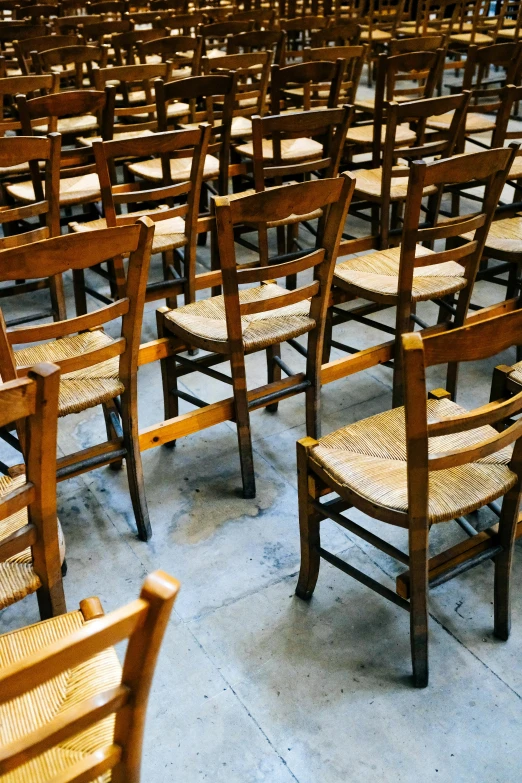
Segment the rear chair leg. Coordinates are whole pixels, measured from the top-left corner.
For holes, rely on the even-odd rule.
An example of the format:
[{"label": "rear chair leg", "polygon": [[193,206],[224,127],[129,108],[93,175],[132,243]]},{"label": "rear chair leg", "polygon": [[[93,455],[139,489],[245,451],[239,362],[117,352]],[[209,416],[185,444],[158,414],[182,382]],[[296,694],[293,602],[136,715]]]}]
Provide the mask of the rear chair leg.
[{"label": "rear chair leg", "polygon": [[250,499],[255,498],[256,492],[250,422],[246,384],[246,375],[244,361],[235,360],[231,355],[231,370],[233,385],[237,432],[243,487],[243,497]]},{"label": "rear chair leg", "polygon": [[427,520],[411,520],[409,531],[410,585],[410,638],[413,673],[413,680],[415,687],[423,688],[428,685],[428,551],[429,529]]},{"label": "rear chair leg", "polygon": [[311,438],[305,438],[297,442],[298,495],[301,553],[301,564],[296,593],[298,597],[307,600],[311,598],[317,582],[320,566],[320,557],[319,553],[320,541],[320,525],[321,517],[310,502],[318,497],[316,481],[313,475],[308,469],[308,461],[310,450],[317,442]]},{"label": "rear chair leg", "polygon": [[129,489],[138,531],[139,538],[143,541],[149,540],[152,534],[145,492],[139,438],[137,407],[137,380],[135,376],[131,382],[131,388],[127,388],[121,396],[123,437],[126,450],[126,460]]},{"label": "rear chair leg", "polygon": [[[111,412],[116,414],[119,419],[119,414],[113,399],[105,403],[102,403],[102,407],[104,416],[107,435],[107,440],[110,441],[120,437],[114,426],[111,416]],[[109,464],[110,469],[114,471],[122,469],[123,465],[123,459]]]},{"label": "rear chair leg", "polygon": [[514,542],[518,519],[518,511],[520,499],[519,487],[515,486],[504,497],[499,525],[499,537],[503,550],[495,558],[494,597],[494,635],[505,642],[509,638],[511,623],[511,610],[510,589]]},{"label": "rear chair leg", "polygon": [[[267,379],[269,384],[281,380],[281,367],[276,363],[275,359],[276,355],[279,359],[281,355],[281,348],[279,344],[270,346],[266,349],[267,367]],[[266,410],[271,413],[277,412],[278,408],[278,401],[266,406]]]}]

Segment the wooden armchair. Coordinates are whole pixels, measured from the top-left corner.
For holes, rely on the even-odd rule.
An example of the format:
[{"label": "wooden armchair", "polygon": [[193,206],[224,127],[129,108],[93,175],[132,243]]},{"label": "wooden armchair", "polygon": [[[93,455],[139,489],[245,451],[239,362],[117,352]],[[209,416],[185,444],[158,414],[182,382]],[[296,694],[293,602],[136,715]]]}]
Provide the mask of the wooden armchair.
[{"label": "wooden armchair", "polygon": [[[57,464],[57,477],[60,481],[104,465],[126,460],[130,493],[140,539],[147,540],[151,532],[144,490],[138,435],[137,412],[137,359],[153,233],[153,222],[141,217],[136,225],[100,230],[94,243],[90,234],[70,234],[0,251],[0,281],[11,281],[30,277],[33,269],[38,269],[42,277],[50,277],[70,270],[74,273],[123,255],[130,255],[124,296],[113,303],[87,314],[59,322],[7,330],[2,317],[0,324],[0,374],[5,381],[26,375],[29,368],[40,361],[52,361],[61,368],[59,408],[60,417],[103,405],[109,441],[60,458]],[[121,317],[121,337],[113,339],[103,331],[103,325]],[[14,351],[13,346],[28,346]]]},{"label": "wooden armchair", "polygon": [[[305,390],[307,432],[318,432],[320,425],[320,374],[323,332],[331,280],[341,234],[353,187],[351,177],[341,177],[278,187],[258,193],[215,198],[215,208],[223,294],[175,309],[158,311],[158,336],[173,335],[178,338],[180,353],[189,345],[210,351],[213,357],[190,361],[176,354],[162,361],[162,371],[166,419],[178,415],[178,397],[200,406],[207,404],[177,389],[177,378],[189,372],[199,371],[232,385],[243,483],[244,497],[255,497],[255,483],[249,413],[252,409],[269,405],[273,411],[279,399],[292,392]],[[247,265],[238,268],[234,240],[234,227],[247,224],[257,226],[284,221],[296,214],[306,215],[324,209],[328,214],[322,241],[317,240],[316,248],[273,259],[271,267]],[[307,332],[308,338],[307,368],[301,384],[290,386],[280,379],[281,367],[286,374],[292,373],[280,360],[279,345]],[[267,351],[269,384],[264,395],[255,401],[249,401],[246,384],[245,355],[261,350]],[[314,281],[290,292],[272,282],[264,282],[314,269]],[[232,378],[209,368],[220,361],[230,361]],[[258,284],[248,288],[238,288],[244,284]]]},{"label": "wooden armchair", "polygon": [[[503,148],[447,158],[431,163],[415,159],[403,174],[409,175],[406,206],[400,246],[350,258],[336,265],[333,284],[333,299],[338,301],[337,288],[349,298],[360,297],[374,304],[366,313],[376,312],[390,306],[396,307],[396,323],[394,329],[367,318],[363,318],[363,323],[393,334],[395,342],[393,373],[393,406],[401,405],[403,400],[403,379],[400,355],[400,338],[417,324],[424,328],[428,326],[416,313],[416,303],[433,300],[441,307],[441,320],[451,319],[452,325],[461,326],[466,318],[485,241],[515,150]],[[441,192],[446,185],[463,183],[484,185],[484,196],[481,208],[476,212],[440,221],[439,214]],[[368,251],[379,247],[374,238],[352,242],[351,252]],[[457,388],[457,366],[453,364],[448,367],[447,387],[454,400]],[[426,195],[430,196],[427,213],[428,228],[422,227],[421,214],[422,202]],[[350,314],[334,307],[331,314],[338,317],[337,323],[351,320]],[[447,240],[445,251],[430,249],[434,240]],[[397,110],[402,107],[392,107],[388,121],[392,126],[397,120]],[[331,346],[354,352],[352,348],[331,340]],[[468,232],[467,240],[455,246],[455,239]],[[455,306],[454,299],[457,293],[459,297]]]},{"label": "wooden armchair", "polygon": [[[210,135],[210,125],[205,125],[193,130],[182,130],[154,134],[148,138],[93,142],[93,146],[101,189],[104,217],[91,222],[71,223],[69,228],[75,232],[83,232],[118,226],[133,224],[140,215],[147,215],[155,224],[152,253],[161,253],[163,260],[163,280],[148,283],[145,300],[152,301],[170,297],[175,306],[176,299],[171,297],[183,284],[186,304],[195,300],[194,282],[196,271],[196,258],[198,231],[198,216],[203,174],[203,168]],[[163,179],[152,187],[149,181],[118,184],[115,164],[117,160],[150,160],[151,156],[161,160]],[[120,299],[124,295],[125,277],[121,259],[115,259],[116,272],[113,276],[117,283],[116,292]],[[185,170],[185,181],[172,184],[171,168],[178,172]],[[80,306],[80,312],[86,312],[85,298]],[[207,221],[203,220],[203,231],[208,231]],[[124,204],[128,205],[125,214],[120,213]]]},{"label": "wooden armchair", "polygon": [[[52,132],[57,131],[65,135],[75,134],[86,128],[101,129],[103,138],[107,139],[112,138],[114,111],[114,88],[109,87],[103,92],[83,90],[59,93],[28,99],[23,95],[17,96],[17,105],[24,135],[30,136],[38,132]],[[71,207],[77,205],[87,205],[100,200],[99,181],[94,169],[91,150],[86,146],[67,149],[62,148],[60,167],[61,171],[59,201],[60,207]],[[32,181],[24,181],[7,185],[7,191],[10,197],[24,204],[34,200],[34,190]],[[43,120],[47,124],[34,126],[34,120]]]},{"label": "wooden armchair", "polygon": [[[110,780],[114,783],[139,783],[146,709],[157,657],[179,587],[178,582],[161,570],[147,577],[137,600],[105,616],[99,600],[94,597],[82,600],[79,610],[0,636],[0,719],[4,728],[0,750],[0,777],[14,781],[25,780],[38,783],[61,779],[70,781]],[[114,646],[128,639],[123,666],[119,662]]]},{"label": "wooden armchair", "polygon": [[[495,562],[494,611],[494,636],[506,641],[510,631],[510,583],[514,539],[518,518],[522,484],[522,422],[509,419],[522,411],[522,393],[510,398],[505,390],[492,394],[491,403],[468,411],[453,402],[443,389],[427,394],[425,369],[446,362],[474,361],[491,357],[520,341],[522,314],[520,309],[470,325],[424,337],[415,332],[402,335],[402,348],[405,377],[405,407],[387,411],[338,430],[317,441],[307,438],[298,443],[298,479],[301,540],[301,568],[296,593],[305,600],[313,595],[322,558],[409,612],[414,686],[428,686],[428,590],[490,558]],[[409,568],[397,580],[396,593],[320,546],[320,522],[327,517]],[[498,528],[493,527],[481,534],[481,547],[471,539],[463,543],[468,550],[468,557],[453,558],[453,567],[434,572],[435,562],[444,563],[459,547],[446,551],[429,560],[428,550],[430,527],[461,517],[498,499],[503,497]],[[382,522],[395,525],[408,530],[408,552],[401,551],[341,513],[352,507]],[[324,503],[319,498],[333,491],[338,496]]]},{"label": "wooden armchair", "polygon": [[[61,565],[63,558],[63,541],[56,511],[56,467],[59,370],[55,365],[41,363],[29,370],[27,377],[0,384],[0,426],[4,428],[16,425],[24,437],[25,471],[12,479],[7,472],[0,476],[0,610],[36,592],[41,619],[61,615],[66,609],[62,582]],[[8,468],[2,464],[2,473]]]},{"label": "wooden armchair", "polygon": [[[59,208],[58,201],[54,196],[59,191],[61,137],[53,132],[47,139],[42,139],[27,137],[5,137],[0,139],[0,170],[7,172],[19,171],[22,166],[31,176],[35,198],[33,202],[19,207],[10,206],[5,181],[1,185],[0,222],[2,226],[3,235],[0,239],[0,249],[20,246],[60,234]],[[50,288],[51,312],[36,313],[9,321],[10,326],[47,317],[51,314],[54,320],[62,320],[66,318],[66,310],[62,279],[59,275],[48,278],[39,278],[35,266],[29,280],[19,279],[12,284],[0,287],[0,299],[28,293],[45,288]],[[32,222],[32,218],[38,218],[38,223]],[[50,198],[45,199],[45,194],[51,194]],[[43,77],[24,77],[40,79]],[[44,180],[42,184],[42,172]]]}]

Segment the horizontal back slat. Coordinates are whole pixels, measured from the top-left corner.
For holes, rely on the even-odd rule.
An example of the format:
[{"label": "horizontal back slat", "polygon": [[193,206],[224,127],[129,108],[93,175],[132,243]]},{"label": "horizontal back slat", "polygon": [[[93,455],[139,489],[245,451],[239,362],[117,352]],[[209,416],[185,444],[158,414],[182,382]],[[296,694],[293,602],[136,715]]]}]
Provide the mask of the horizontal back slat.
[{"label": "horizontal back slat", "polygon": [[415,239],[418,242],[431,241],[458,236],[478,229],[486,222],[486,216],[484,213],[479,213],[469,216],[457,216],[444,221],[437,226],[419,229],[416,234]]},{"label": "horizontal back slat", "polygon": [[[126,345],[126,339],[121,337],[100,348],[82,353],[75,356],[54,361],[60,368],[63,374],[83,369],[103,362],[121,355],[124,353]],[[19,366],[16,370],[20,376],[25,375],[31,368],[31,366]]]},{"label": "horizontal back slat", "polygon": [[325,251],[321,248],[305,255],[303,257],[276,264],[272,264],[268,267],[257,267],[246,269],[239,269],[237,273],[238,284],[245,284],[258,283],[266,280],[268,275],[271,278],[276,279],[299,273],[316,266],[324,260]]},{"label": "horizontal back slat", "polygon": [[36,405],[36,384],[28,379],[21,380],[14,380],[3,384],[0,388],[0,427],[3,427],[19,419],[22,419],[35,413]]},{"label": "horizontal back slat", "polygon": [[310,284],[271,298],[250,302],[240,304],[240,316],[251,315],[272,311],[297,303],[315,296],[320,291],[320,284],[318,280]]},{"label": "horizontal back slat", "polygon": [[59,321],[33,326],[12,327],[8,333],[9,343],[13,345],[55,339],[100,326],[126,314],[129,310],[129,298],[123,298],[113,303],[99,308],[92,312],[70,318],[64,321]]},{"label": "horizontal back slat", "polygon": [[450,452],[432,455],[428,459],[428,469],[431,471],[451,468],[466,464],[488,456],[510,445],[522,435],[522,418],[501,433],[497,433],[489,438],[482,441],[475,445],[454,450]]},{"label": "horizontal back slat", "polygon": [[0,521],[22,510],[35,500],[35,488],[32,483],[28,482],[4,495],[0,499]]},{"label": "horizontal back slat", "polygon": [[433,422],[428,423],[428,437],[448,435],[457,432],[468,431],[482,426],[495,424],[518,413],[522,408],[522,391],[516,395],[507,399],[494,401],[464,414],[458,416],[450,417]]}]

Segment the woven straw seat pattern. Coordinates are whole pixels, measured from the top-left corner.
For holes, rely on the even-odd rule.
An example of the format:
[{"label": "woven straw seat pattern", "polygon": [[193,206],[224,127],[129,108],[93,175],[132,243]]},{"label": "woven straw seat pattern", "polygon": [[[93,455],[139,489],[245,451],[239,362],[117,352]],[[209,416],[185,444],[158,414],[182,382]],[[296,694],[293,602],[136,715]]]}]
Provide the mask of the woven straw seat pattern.
[{"label": "woven straw seat pattern", "polygon": [[[299,161],[323,157],[323,145],[313,139],[303,138],[295,139],[281,139],[281,156],[283,161]],[[273,160],[273,152],[272,141],[269,139],[263,139],[262,144],[262,151],[264,162]],[[253,157],[254,153],[253,148],[253,142],[242,145],[238,145],[236,149],[239,153],[248,157]]]},{"label": "woven straw seat pattern", "polygon": [[[22,599],[26,596],[35,592],[40,588],[41,582],[34,570],[32,562],[31,549],[27,549],[17,553],[0,564],[0,610]],[[0,521],[0,540],[4,539],[26,525],[28,521],[27,509],[23,509]],[[25,475],[20,475],[13,479],[8,476],[0,475],[0,497],[24,485],[26,480]],[[58,521],[58,534],[60,550],[61,563],[65,556],[65,547],[62,529]]]},{"label": "woven straw seat pattern", "polygon": [[[62,673],[48,682],[28,692],[21,697],[0,706],[0,746],[10,743],[45,725],[72,706],[120,684],[121,680],[121,668],[114,650],[109,648],[86,662]],[[34,783],[38,781],[51,780],[88,754],[112,744],[114,732],[114,716],[111,716],[65,741],[14,771],[0,777],[1,783]],[[4,667],[12,664],[81,628],[85,623],[83,615],[78,611],[62,615],[26,628],[0,636],[0,666]],[[96,779],[95,783],[108,783],[112,777],[110,771]]]},{"label": "woven straw seat pattern", "polygon": [[[355,194],[380,199],[382,195],[382,168],[376,169],[364,169],[353,172],[356,177]],[[408,180],[408,176],[400,177],[392,177],[390,192],[390,198],[392,201],[397,200],[405,200],[407,195]],[[436,186],[425,187],[423,193],[424,197],[430,195],[436,192]],[[402,168],[406,171],[408,167],[402,166],[396,166],[395,168]]]},{"label": "woven straw seat pattern", "polygon": [[[60,206],[71,206],[99,200],[101,196],[99,180],[96,172],[79,176],[60,179]],[[35,202],[35,196],[32,181],[10,184],[7,189],[10,195],[16,200],[28,203]],[[42,184],[45,192],[45,183]]]},{"label": "woven straw seat pattern", "polygon": [[[156,182],[161,182],[163,178],[160,159],[153,159],[129,164],[128,168],[132,173],[145,179]],[[183,182],[190,179],[192,161],[190,157],[170,161],[171,175],[173,182]],[[206,155],[205,159],[203,176],[205,180],[216,179],[219,174],[219,163],[218,159],[211,155]]]},{"label": "woven straw seat pattern", "polygon": [[[472,42],[472,33],[458,33],[460,34],[450,35],[450,41],[452,42],[468,44]],[[493,44],[494,40],[488,35],[480,33],[475,33],[473,40],[473,44],[478,45],[486,45]]]},{"label": "woven straw seat pattern", "polygon": [[522,384],[522,362],[519,362],[513,365],[513,371],[509,375],[510,379],[519,383]]},{"label": "woven straw seat pattern", "polygon": [[377,29],[373,29],[370,36],[370,30],[363,30],[360,36],[360,40],[364,42],[365,41],[382,42],[391,40],[392,34],[389,32]]},{"label": "woven straw seat pattern", "polygon": [[[465,126],[466,133],[475,133],[488,132],[494,130],[496,121],[485,114],[474,112],[469,112],[466,117]],[[428,118],[427,123],[427,127],[437,130],[448,130],[451,124],[453,117],[453,111]]]},{"label": "woven straw seat pattern", "polygon": [[[522,252],[522,216],[516,216],[516,217],[495,221],[491,224],[486,241],[485,250],[500,250],[506,252]],[[466,240],[473,240],[473,233],[469,232],[461,236]]]},{"label": "woven straw seat pattern", "polygon": [[[258,350],[303,334],[312,330],[315,326],[315,321],[309,317],[310,301],[303,301],[295,304],[262,313],[242,316],[243,340],[245,351]],[[170,311],[166,316],[174,326],[179,327],[180,332],[222,343],[225,347],[228,341],[225,311],[224,297],[220,295],[199,301]],[[275,297],[285,293],[287,290],[273,283],[239,291],[240,303],[252,302]]]},{"label": "woven straw seat pattern", "polygon": [[[311,453],[311,459],[326,472],[336,485],[347,488],[372,503],[403,513],[408,510],[405,428],[405,409],[401,407],[373,416],[341,429],[321,439]],[[508,467],[511,454],[509,447],[480,460],[457,467],[431,472],[429,478],[429,519],[431,523],[443,522],[468,513],[503,495],[516,483],[517,477]],[[429,439],[430,455],[472,445],[497,433],[491,426],[485,426],[473,430]],[[447,399],[428,401],[428,421],[465,413],[464,409]]]},{"label": "woven straw seat pattern", "polygon": [[[362,144],[371,144],[373,140],[373,135],[374,131],[373,124],[350,128],[345,138],[347,142]],[[396,144],[410,145],[414,143],[416,139],[416,133],[411,130],[407,124],[402,124],[397,126],[395,138]],[[382,127],[381,132],[381,144],[385,144],[386,132],[386,127]]]},{"label": "woven straw seat pattern", "polygon": [[[163,252],[172,249],[181,247],[188,243],[185,233],[185,220],[180,216],[154,222],[155,226],[152,250],[153,253]],[[87,222],[75,222],[68,225],[76,233],[82,233],[95,230],[103,229],[107,227],[105,218],[101,218],[96,220]],[[166,210],[169,207],[165,206],[157,209],[146,210],[142,210],[136,215],[147,215],[152,214]]]},{"label": "woven straw seat pattern", "polygon": [[[123,393],[124,387],[119,378],[119,356],[95,365],[63,374],[60,379],[59,404],[59,417],[84,410],[107,401]],[[30,365],[45,361],[58,363],[62,359],[71,358],[108,345],[112,342],[111,338],[102,331],[92,331],[70,336],[46,343],[19,350],[15,354],[17,366]]]},{"label": "woven straw seat pattern", "polygon": [[522,177],[522,157],[516,157],[509,171],[508,180],[513,179],[517,179]]},{"label": "woven straw seat pattern", "polygon": [[[398,295],[400,256],[400,248],[396,247],[366,255],[354,257],[335,266],[334,281],[339,280],[370,292],[394,296]],[[449,261],[416,268],[413,275],[412,300],[418,302],[456,292],[464,288],[467,282],[463,276],[464,268],[456,262]],[[430,255],[434,252],[419,245],[416,252],[417,257]]]}]

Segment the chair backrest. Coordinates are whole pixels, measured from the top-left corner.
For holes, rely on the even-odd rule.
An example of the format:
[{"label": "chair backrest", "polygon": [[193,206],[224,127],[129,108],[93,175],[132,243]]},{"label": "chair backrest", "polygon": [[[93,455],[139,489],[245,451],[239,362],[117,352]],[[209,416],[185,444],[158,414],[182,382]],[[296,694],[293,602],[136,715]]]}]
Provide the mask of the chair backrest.
[{"label": "chair backrest", "polygon": [[[117,123],[114,127],[114,132],[121,132],[129,129],[129,125],[125,123],[125,118],[130,118],[135,120],[131,125],[132,130],[139,131],[147,129],[153,130],[157,128],[156,106],[154,96],[153,83],[156,78],[168,79],[171,69],[169,63],[125,65],[97,69],[94,73],[95,86],[98,91],[102,91],[116,81],[118,82],[117,90],[122,100],[114,106],[114,117]],[[133,93],[136,89],[144,93],[144,100],[133,101]],[[118,122],[118,118],[123,118],[123,122]]]},{"label": "chair backrest", "polygon": [[[404,216],[399,276],[399,297],[405,302],[408,320],[411,303],[411,292],[415,268],[439,264],[450,260],[463,265],[466,288],[460,291],[454,320],[459,326],[466,316],[474,282],[491,222],[516,150],[504,148],[460,155],[430,163],[423,160],[413,161],[409,170],[408,191]],[[464,184],[470,187],[484,185],[484,192],[481,208],[474,212],[439,220],[438,209],[428,216],[429,227],[419,227],[424,189],[431,186],[440,190],[445,186]],[[420,243],[429,244],[438,240],[446,240],[448,249],[418,254]],[[456,248],[454,240],[457,236],[461,238]],[[462,237],[468,234],[472,237],[466,240]]]},{"label": "chair backrest", "polygon": [[[15,247],[60,234],[59,191],[61,135],[56,133],[51,133],[48,138],[41,138],[22,136],[13,136],[0,138],[0,168],[7,168],[29,162],[35,197],[33,203],[25,204],[13,207],[4,206],[0,212],[0,222],[3,227],[3,235],[0,239],[0,249]],[[13,232],[9,232],[9,224],[15,225],[19,222],[38,216],[41,226],[19,233],[19,229]],[[45,191],[42,186],[42,174],[45,185]],[[45,164],[43,170],[39,166],[42,162]]]},{"label": "chair backrest", "polygon": [[324,47],[328,45],[341,46],[353,46],[358,45],[361,33],[361,26],[357,20],[346,20],[339,24],[332,25],[322,29],[313,31],[310,37],[310,46],[313,48]]},{"label": "chair backrest", "polygon": [[441,77],[445,56],[445,50],[441,48],[434,51],[422,51],[410,52],[389,56],[382,54],[378,55],[375,95],[375,115],[374,138],[377,139],[378,126],[382,127],[385,101],[402,100],[411,100],[431,98]]},{"label": "chair backrest", "polygon": [[[59,118],[81,116],[88,114],[96,115],[102,138],[111,139],[113,134],[115,93],[114,86],[108,86],[105,91],[94,91],[82,90],[57,93],[29,99],[24,95],[17,95],[16,101],[24,136],[34,136],[35,120],[41,120],[46,124],[48,133],[56,131]],[[61,154],[61,176],[69,177],[82,175],[93,171],[92,151],[89,147],[63,148]]]},{"label": "chair backrest", "polygon": [[256,30],[272,30],[275,24],[276,14],[275,10],[271,8],[262,8],[258,8],[240,11],[234,11],[234,13],[229,16],[230,19],[236,21],[247,21],[252,22]]},{"label": "chair backrest", "polygon": [[18,7],[15,13],[15,19],[31,19],[32,22],[42,22],[42,20],[48,20],[49,18],[58,16],[58,9],[56,5],[52,4],[37,4],[35,5]]},{"label": "chair backrest", "polygon": [[[80,627],[39,648],[19,661],[3,668],[0,674],[0,703],[4,705],[14,699],[23,702],[28,692],[41,687],[55,678],[67,676],[70,670],[87,664],[110,647],[128,639],[120,685],[104,691],[102,679],[98,689],[93,688],[67,712],[70,722],[64,725],[63,713],[54,714],[38,731],[33,731],[3,748],[0,774],[17,768],[77,734],[79,730],[96,730],[100,721],[113,715],[115,719],[112,743],[84,756],[79,770],[77,764],[72,764],[64,773],[70,782],[97,778],[111,770],[111,781],[139,781],[146,707],[157,658],[179,585],[177,581],[162,571],[156,571],[147,577],[137,600],[105,616],[97,598],[83,600],[79,606],[85,620]],[[106,661],[102,658],[96,665],[103,666]]]},{"label": "chair backrest", "polygon": [[165,24],[169,29],[178,34],[189,35],[196,35],[199,26],[200,26],[208,22],[207,18],[203,12],[199,10],[190,13],[170,15],[167,11],[163,20]]},{"label": "chair backrest", "polygon": [[[228,337],[232,350],[243,353],[241,317],[270,311],[306,300],[310,300],[310,317],[315,320],[317,333],[322,334],[327,309],[329,293],[341,235],[354,187],[354,178],[346,174],[334,179],[324,179],[278,187],[254,194],[241,194],[232,198],[218,196],[215,200],[216,225],[224,294]],[[283,223],[292,216],[312,214],[320,209],[326,216],[325,229],[315,248],[280,257],[268,267],[264,266],[241,268],[237,263],[234,236],[234,226],[247,225],[262,228],[269,223]],[[261,283],[267,279],[280,279],[310,269],[314,270],[314,282],[268,299],[240,304],[238,287],[244,284]],[[309,343],[309,361],[312,361],[312,343]],[[315,349],[322,350],[316,344]]]},{"label": "chair backrest", "polygon": [[432,34],[434,35],[419,36],[395,39],[391,39],[388,44],[388,51],[389,55],[396,55],[422,51],[425,52],[429,51],[432,52],[446,47],[446,37],[443,35]]},{"label": "chair backrest", "polygon": [[93,24],[103,21],[103,17],[99,15],[77,15],[63,16],[56,17],[52,21],[52,27],[54,31],[61,33],[76,32],[81,33],[81,27],[85,24]]},{"label": "chair backrest", "polygon": [[458,24],[458,20],[461,6],[461,0],[422,0],[418,3],[414,31],[416,36],[422,36],[433,35],[437,33],[445,35],[455,29]]},{"label": "chair backrest", "polygon": [[180,35],[171,35],[166,37],[156,38],[146,42],[140,41],[136,44],[140,62],[144,64],[148,62],[147,58],[153,56],[160,57],[163,62],[169,62],[172,70],[185,71],[183,75],[175,78],[182,78],[189,75],[200,75],[203,44],[203,40],[200,36],[194,37]]},{"label": "chair backrest", "polygon": [[299,59],[301,50],[306,46],[310,46],[311,35],[313,31],[324,29],[328,26],[328,21],[325,17],[314,15],[316,16],[307,16],[284,19],[286,18],[281,18],[279,22],[280,28],[286,32],[285,63],[293,62]]},{"label": "chair backrest", "polygon": [[[463,90],[471,90],[472,95],[470,104],[473,111],[492,113],[500,109],[499,94],[503,84],[519,86],[522,78],[522,42],[506,42],[483,47],[472,45],[468,48],[463,80]],[[503,69],[505,73],[504,79],[499,73],[495,78],[495,84],[491,85],[487,83],[489,73],[491,68],[498,70]]]},{"label": "chair backrest", "polygon": [[[3,493],[0,502],[0,519],[3,520],[27,509],[27,522],[22,526],[16,525],[0,543],[0,561],[6,561],[30,547],[33,567],[44,589],[40,591],[39,600],[41,613],[48,616],[65,611],[65,601],[61,576],[61,561],[59,548],[56,489],[57,426],[60,370],[55,364],[41,363],[28,370],[27,377],[13,380],[0,384],[0,424],[2,428],[15,423],[22,437],[25,467],[25,480],[20,477],[12,481],[10,491]],[[52,608],[48,603],[52,591]],[[0,763],[0,774],[4,771]]]},{"label": "chair backrest", "polygon": [[271,71],[271,114],[278,114],[286,107],[288,94],[284,92],[290,88],[303,87],[302,104],[304,110],[308,110],[317,105],[325,105],[322,94],[327,88],[328,94],[326,105],[329,109],[338,107],[345,66],[344,60],[339,59],[335,62],[327,61],[318,61],[297,63],[283,67],[273,65]]},{"label": "chair backrest", "polygon": [[[446,416],[429,415],[425,374],[426,368],[444,363],[468,362],[489,358],[519,343],[522,326],[522,310],[517,310],[438,334],[423,337],[419,332],[402,335],[402,351],[405,376],[405,405],[409,514],[418,518],[428,518],[429,488],[429,474],[433,471],[458,467],[487,457],[515,443],[509,466],[518,476],[517,488],[519,492],[522,473],[522,418],[513,422],[513,417],[522,412],[522,392],[510,397],[491,400],[488,404],[460,414],[451,409]],[[454,437],[462,445],[454,448],[445,445],[444,451],[429,449],[430,439],[447,435],[456,436],[461,432],[464,437]],[[474,438],[466,443],[465,433],[471,430],[477,431],[486,424],[501,430],[494,435],[487,429],[482,438]],[[455,480],[459,481],[459,474],[456,470]]]},{"label": "chair backrest", "polygon": [[94,84],[93,75],[93,63],[102,68],[106,67],[108,58],[109,47],[105,45],[100,46],[86,45],[76,45],[55,48],[35,53],[34,58],[37,73],[47,73],[58,67],[62,68],[61,75],[67,80],[71,78],[71,74],[66,65],[74,65],[74,81],[76,89],[82,89],[84,77],[83,66],[86,66],[90,84]]},{"label": "chair backrest", "polygon": [[[282,185],[285,177],[301,175],[321,171],[326,178],[337,177],[347,131],[353,117],[353,107],[345,106],[343,108],[327,109],[288,113],[263,117],[255,116],[252,121],[253,157],[254,180],[256,191],[264,190],[267,182],[273,181],[277,185]],[[284,141],[298,138],[301,146],[301,155],[290,160],[284,158]],[[271,140],[271,157],[268,161],[263,157],[264,142],[267,138]],[[322,152],[317,152],[317,143],[307,154],[306,143],[308,139],[322,143]]]},{"label": "chair backrest", "polygon": [[280,65],[284,65],[283,61],[286,42],[286,33],[282,30],[258,30],[234,35],[230,35],[227,39],[227,54],[243,53],[250,53],[258,51],[272,51],[274,55],[274,62]]},{"label": "chair backrest", "polygon": [[204,54],[208,54],[209,50],[223,50],[224,54],[226,47],[226,43],[228,35],[237,35],[237,34],[251,31],[253,27],[253,23],[248,20],[244,21],[234,21],[228,20],[226,21],[200,25],[196,33],[203,38],[203,42]]},{"label": "chair backrest", "polygon": [[373,29],[377,29],[389,31],[394,35],[397,28],[401,21],[404,10],[404,4],[405,0],[370,0],[366,18],[368,26],[369,37],[371,41]]},{"label": "chair backrest", "polygon": [[31,278],[37,268],[41,277],[51,277],[72,270],[73,275],[97,264],[122,256],[129,255],[126,279],[123,285],[124,295],[112,303],[86,314],[51,323],[6,330],[4,324],[0,330],[0,373],[3,379],[12,380],[27,373],[29,368],[16,366],[12,345],[53,340],[87,330],[97,329],[121,317],[121,336],[109,344],[73,357],[56,361],[63,373],[84,369],[119,356],[119,378],[126,389],[136,382],[138,352],[141,336],[141,326],[154,229],[153,223],[146,217],[140,217],[135,225],[96,230],[95,239],[91,232],[62,235],[23,246],[0,251],[0,281],[11,281]]},{"label": "chair backrest", "polygon": [[167,83],[159,79],[155,81],[155,89],[158,126],[159,131],[167,131],[171,125],[175,125],[179,118],[169,116],[169,104],[175,101],[188,104],[190,109],[189,120],[191,124],[205,122],[211,124],[212,130],[208,153],[219,159],[219,169],[218,192],[223,195],[228,192],[228,173],[230,154],[231,127],[236,96],[237,76],[233,71],[223,75],[194,76]]},{"label": "chair backrest", "polygon": [[4,136],[7,131],[19,131],[22,127],[19,117],[13,110],[13,103],[15,96],[19,94],[28,95],[32,97],[38,94],[45,95],[49,93],[54,93],[59,91],[59,74],[46,74],[44,75],[31,75],[4,77],[0,79],[0,96],[1,104],[0,135]]},{"label": "chair backrest", "polygon": [[137,60],[136,54],[138,41],[145,42],[164,37],[165,33],[162,29],[142,29],[140,30],[132,30],[126,33],[115,34],[111,40],[111,44],[114,50],[115,56],[115,63],[118,65],[130,65],[136,64]]},{"label": "chair backrest", "polygon": [[270,69],[272,61],[272,53],[267,51],[262,52],[225,55],[221,57],[204,57],[202,61],[202,70],[204,74],[236,72],[236,99],[233,113],[233,117],[250,117],[256,114],[265,114],[266,100],[270,75]]},{"label": "chair backrest", "polygon": [[[303,51],[303,62],[324,61],[328,61],[337,62],[338,59],[342,59],[345,64],[341,85],[339,100],[339,104],[350,103],[354,103],[362,72],[363,65],[366,59],[368,45],[358,46],[339,46],[335,45],[316,48],[305,48]],[[321,100],[321,95],[318,95],[316,99]],[[325,105],[327,103],[325,95]]]},{"label": "chair backrest", "polygon": [[75,33],[67,35],[47,35],[17,40],[13,42],[13,47],[15,51],[22,74],[27,75],[35,71],[35,64],[32,58],[32,52],[38,52],[65,46],[73,46],[81,43],[81,38]]},{"label": "chair backrest", "polygon": [[95,42],[100,45],[111,42],[113,34],[114,35],[132,31],[131,23],[128,19],[123,20],[119,19],[111,19],[92,24],[83,25],[82,30],[83,37],[86,43]]}]

